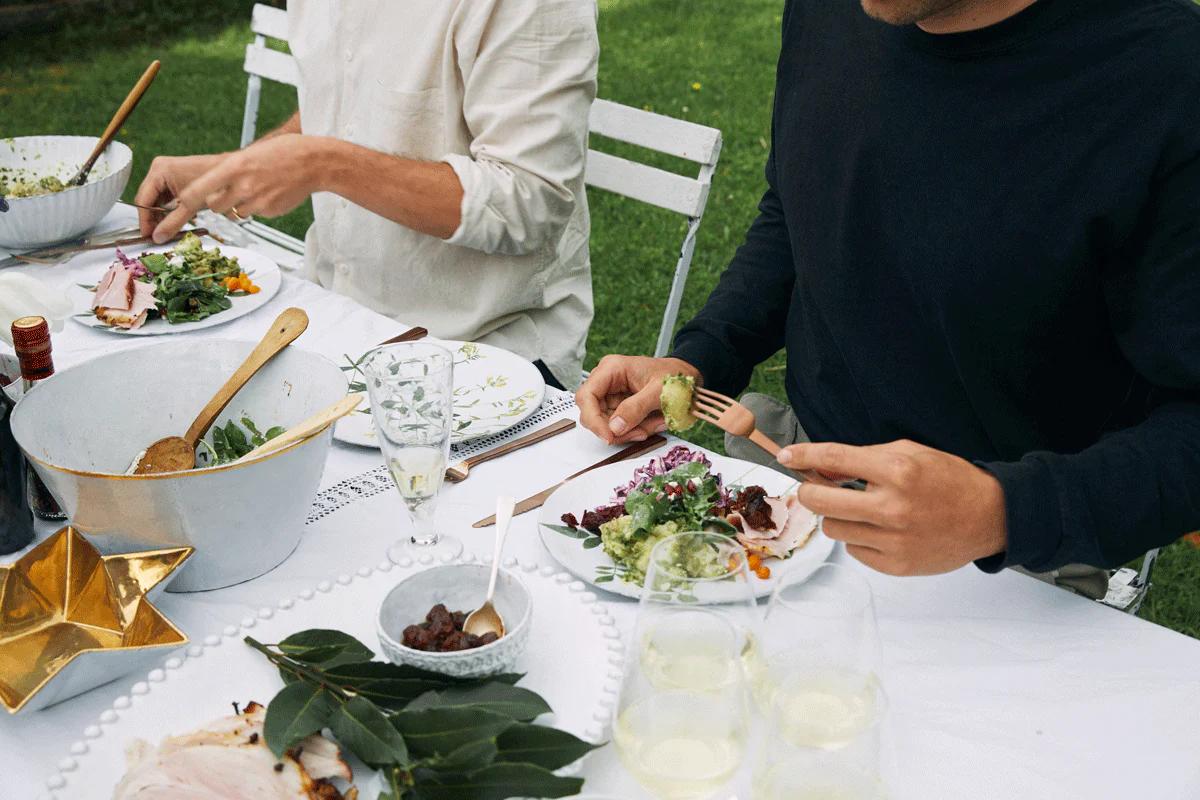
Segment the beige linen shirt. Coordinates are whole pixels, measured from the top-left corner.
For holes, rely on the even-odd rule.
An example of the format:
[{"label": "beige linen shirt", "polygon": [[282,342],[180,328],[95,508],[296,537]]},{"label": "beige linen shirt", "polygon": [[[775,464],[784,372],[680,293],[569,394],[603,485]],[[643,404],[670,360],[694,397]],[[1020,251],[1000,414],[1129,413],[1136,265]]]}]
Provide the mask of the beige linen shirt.
[{"label": "beige linen shirt", "polygon": [[584,180],[588,112],[595,93],[598,50],[595,0],[289,0],[289,43],[300,69],[299,100],[303,133],[335,137],[397,156],[449,163],[464,186],[460,227],[448,241],[414,231],[324,192],[313,196],[315,220],[307,235],[307,277],[402,322],[426,326],[436,337],[487,342],[543,362],[569,388],[579,382],[587,330],[593,314],[588,244],[589,226]]}]

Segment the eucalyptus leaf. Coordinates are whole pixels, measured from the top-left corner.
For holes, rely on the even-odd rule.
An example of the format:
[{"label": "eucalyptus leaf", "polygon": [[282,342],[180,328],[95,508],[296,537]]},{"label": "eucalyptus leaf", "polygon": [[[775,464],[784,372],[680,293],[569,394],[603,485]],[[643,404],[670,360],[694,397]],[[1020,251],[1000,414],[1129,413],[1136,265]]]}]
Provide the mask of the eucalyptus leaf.
[{"label": "eucalyptus leaf", "polygon": [[602,544],[602,539],[599,537],[592,537],[585,539],[582,543],[582,547],[585,549],[594,549]]},{"label": "eucalyptus leaf", "polygon": [[281,757],[285,751],[301,740],[325,727],[338,704],[336,698],[326,689],[308,682],[298,682],[285,686],[267,706],[263,732],[266,744],[277,757]]},{"label": "eucalyptus leaf", "polygon": [[374,766],[382,766],[392,763],[405,764],[409,756],[404,739],[384,714],[369,700],[361,696],[355,696],[338,708],[330,718],[328,725],[337,740],[364,762]]},{"label": "eucalyptus leaf", "polygon": [[439,692],[430,692],[420,696],[407,706],[407,711],[415,711],[427,708],[440,708],[467,707],[494,712],[518,721],[527,722],[552,710],[543,698],[530,690],[502,683],[487,683],[478,686],[456,687]]},{"label": "eucalyptus leaf", "polygon": [[404,738],[411,753],[419,755],[448,754],[467,743],[495,737],[515,723],[510,717],[490,711],[451,707],[447,708],[430,708],[414,711],[405,710],[391,716],[392,723]]},{"label": "eucalyptus leaf", "polygon": [[576,539],[585,539],[593,535],[590,532],[582,528],[574,528],[564,525],[542,523],[542,526],[557,533]]},{"label": "eucalyptus leaf", "polygon": [[506,730],[497,737],[498,752],[496,757],[497,761],[532,764],[551,770],[558,769],[574,762],[599,746],[588,743],[568,732],[553,728],[533,724],[517,723]]},{"label": "eucalyptus leaf", "polygon": [[583,779],[559,777],[549,771],[531,764],[497,763],[472,772],[461,774],[448,774],[419,769],[414,775],[416,790],[414,796],[423,800],[504,800],[515,797],[557,798],[578,794],[583,785]]}]

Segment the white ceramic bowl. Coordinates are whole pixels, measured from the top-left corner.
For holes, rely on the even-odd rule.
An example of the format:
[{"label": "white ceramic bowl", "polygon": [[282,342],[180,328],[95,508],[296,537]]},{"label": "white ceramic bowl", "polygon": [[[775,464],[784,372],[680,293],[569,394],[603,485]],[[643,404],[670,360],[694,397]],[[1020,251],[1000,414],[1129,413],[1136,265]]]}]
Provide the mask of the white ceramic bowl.
[{"label": "white ceramic bowl", "polygon": [[[170,588],[171,592],[213,589],[255,578],[281,563],[298,546],[311,502],[319,485],[331,439],[331,429],[251,462],[160,475],[130,476],[123,474],[140,450],[164,436],[182,434],[203,406],[256,345],[247,341],[181,340],[118,351],[71,368],[38,385],[18,403],[12,417],[13,435],[74,525],[107,553],[190,544],[197,551]],[[247,415],[263,430],[275,425],[292,426],[345,395],[347,382],[343,372],[328,359],[292,346],[278,355],[234,398],[216,424]]]},{"label": "white ceramic bowl", "polygon": [[494,604],[506,624],[506,635],[493,643],[471,650],[452,652],[427,652],[408,648],[401,644],[404,629],[409,625],[423,622],[433,606],[441,602],[450,611],[470,612],[479,606],[485,597],[491,566],[475,564],[452,564],[429,568],[404,578],[386,596],[379,611],[377,630],[381,646],[388,660],[456,677],[475,678],[509,671],[527,646],[531,628],[532,602],[529,590],[517,576],[504,570],[499,573]]},{"label": "white ceramic bowl", "polygon": [[[84,185],[53,194],[27,198],[8,198],[9,211],[0,213],[0,246],[17,250],[37,248],[76,237],[93,227],[112,209],[126,187],[132,167],[132,151],[126,145],[113,141],[99,158]],[[0,140],[0,167],[17,169],[37,177],[53,175],[65,181],[71,178],[90,154],[97,141],[96,137],[74,136],[28,136]]]}]

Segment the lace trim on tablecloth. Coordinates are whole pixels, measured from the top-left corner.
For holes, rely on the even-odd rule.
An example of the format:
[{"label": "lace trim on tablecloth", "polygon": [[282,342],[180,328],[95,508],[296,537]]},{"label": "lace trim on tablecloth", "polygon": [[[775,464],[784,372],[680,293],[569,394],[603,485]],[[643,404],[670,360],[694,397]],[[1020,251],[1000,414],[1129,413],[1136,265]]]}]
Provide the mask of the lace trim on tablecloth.
[{"label": "lace trim on tablecloth", "polygon": [[[548,387],[542,406],[530,417],[503,433],[457,445],[451,446],[451,463],[457,462],[486,451],[571,414],[575,406],[574,397],[569,393]],[[319,493],[314,500],[305,524],[311,524],[332,514],[350,504],[393,489],[394,485],[386,467],[383,465],[339,482]]]}]

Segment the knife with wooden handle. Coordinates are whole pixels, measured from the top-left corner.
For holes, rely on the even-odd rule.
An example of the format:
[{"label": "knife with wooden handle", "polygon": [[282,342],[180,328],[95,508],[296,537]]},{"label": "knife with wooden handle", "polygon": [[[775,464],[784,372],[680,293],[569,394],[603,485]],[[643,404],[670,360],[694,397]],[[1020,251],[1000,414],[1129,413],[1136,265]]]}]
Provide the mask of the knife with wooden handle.
[{"label": "knife with wooden handle", "polygon": [[[554,485],[517,503],[513,516],[541,507],[554,492],[566,482],[597,468],[637,457],[666,443],[666,438],[660,435],[654,435],[642,442],[632,444],[618,452],[571,475]],[[472,524],[472,528],[482,528],[495,524],[495,516],[491,515]]]}]

